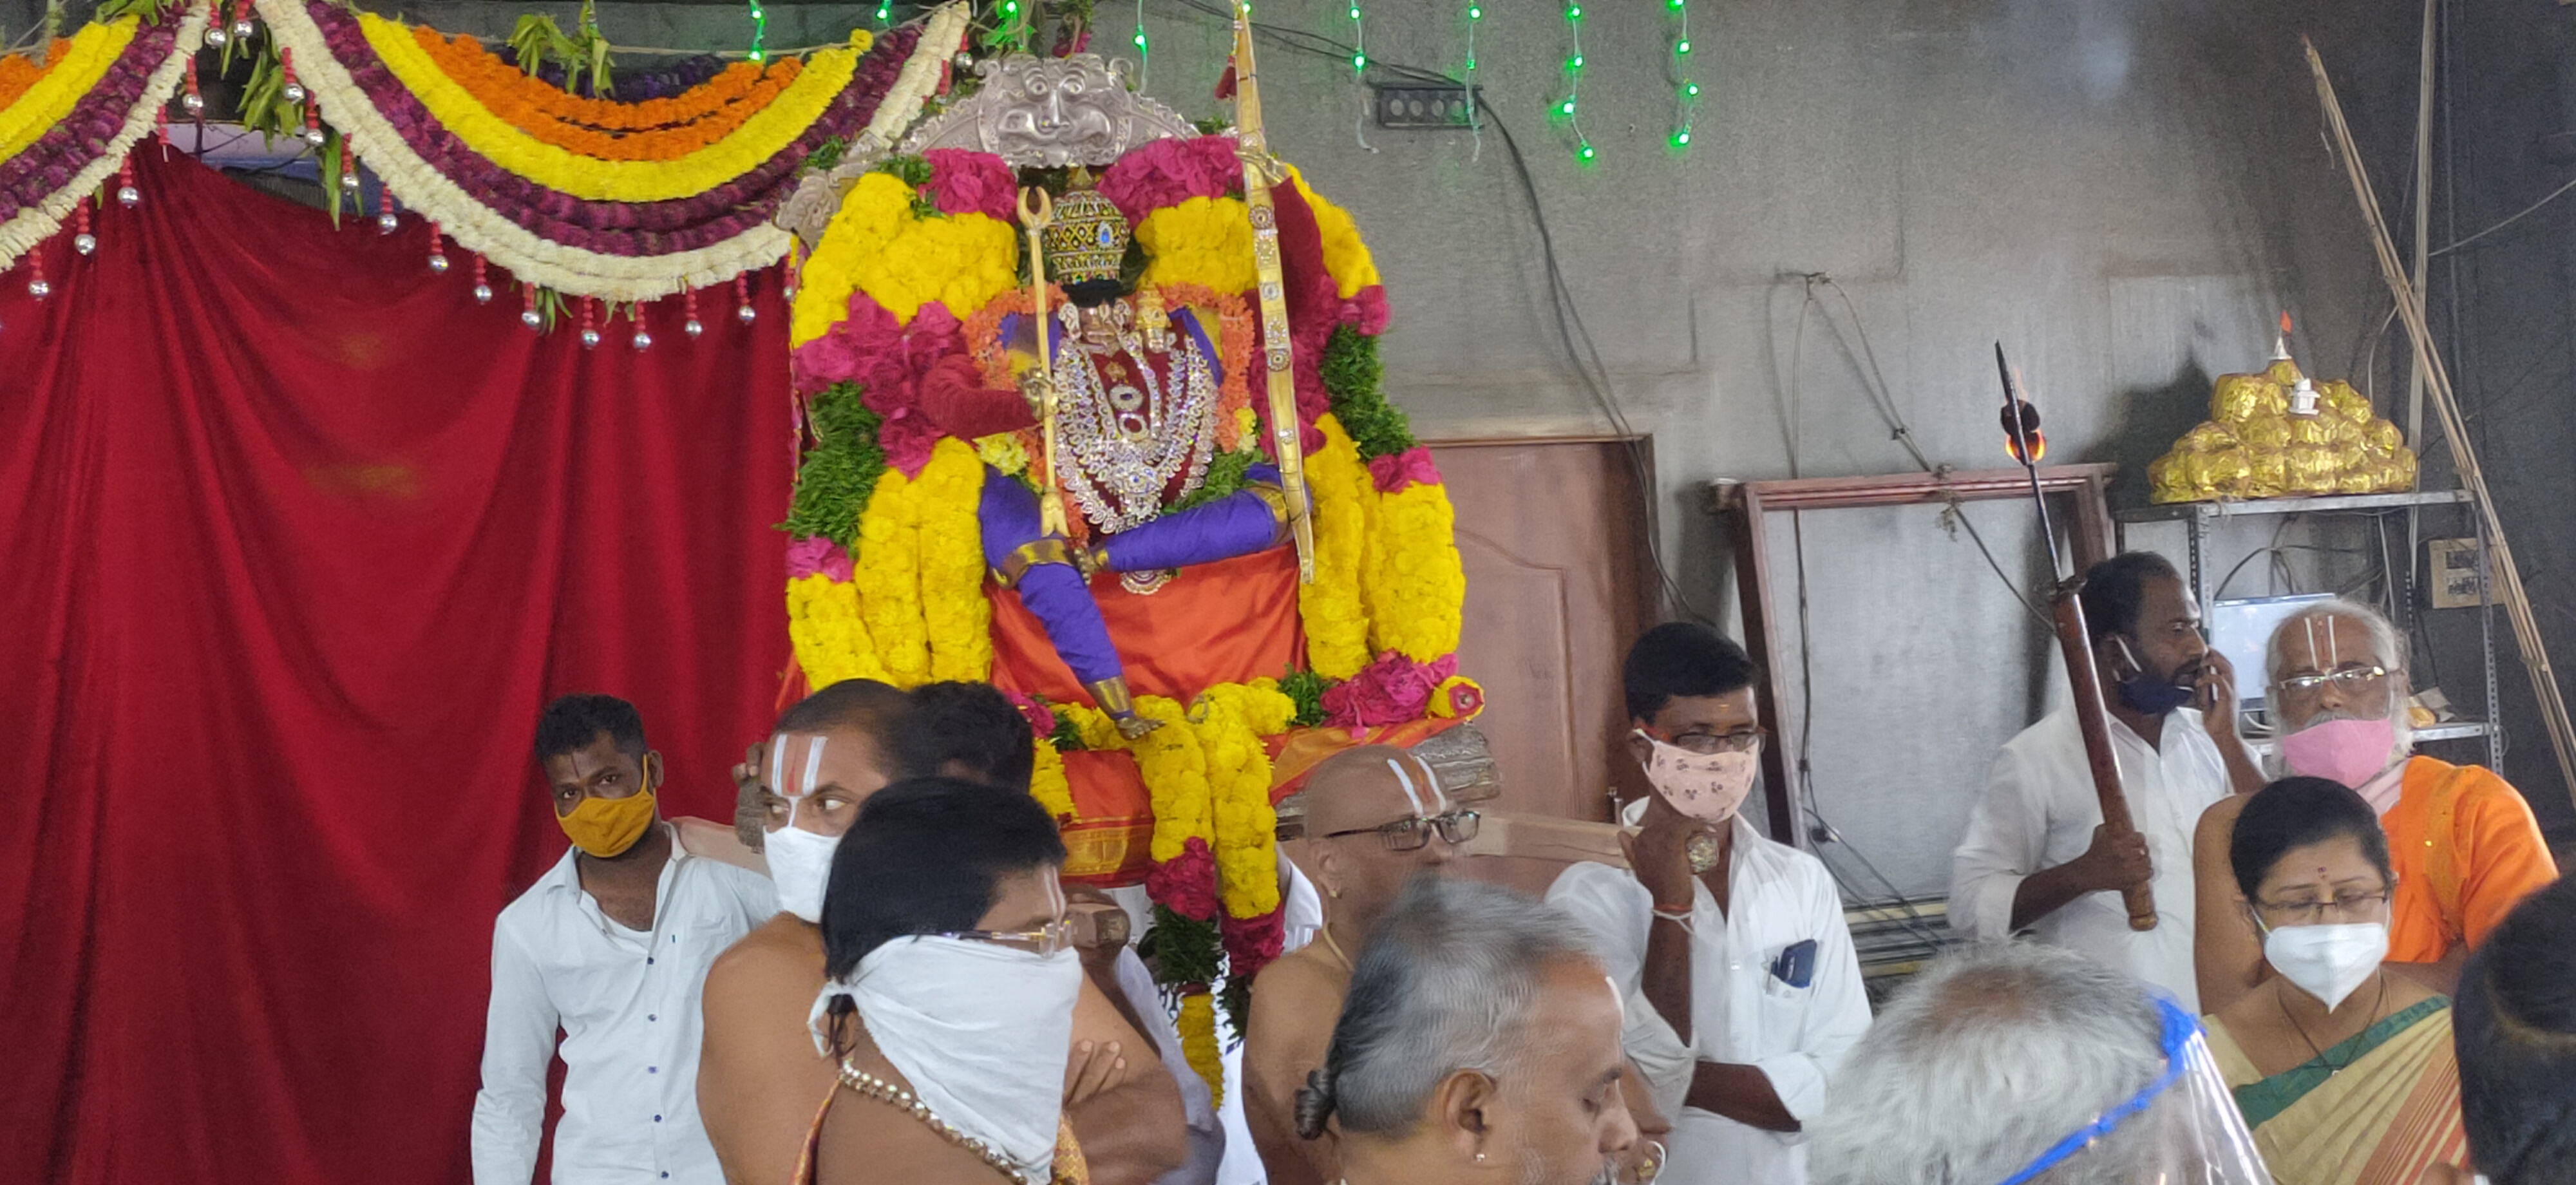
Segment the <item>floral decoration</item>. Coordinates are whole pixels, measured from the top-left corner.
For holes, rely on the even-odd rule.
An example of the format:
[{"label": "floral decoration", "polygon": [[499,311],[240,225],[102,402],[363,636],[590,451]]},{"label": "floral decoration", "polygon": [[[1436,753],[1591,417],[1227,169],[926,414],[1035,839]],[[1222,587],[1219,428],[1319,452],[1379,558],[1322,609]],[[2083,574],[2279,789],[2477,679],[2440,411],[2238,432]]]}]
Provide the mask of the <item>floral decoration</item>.
[{"label": "floral decoration", "polygon": [[1101,173],[1095,189],[1117,206],[1132,224],[1140,223],[1154,211],[1180,204],[1192,197],[1213,199],[1242,193],[1243,166],[1237,155],[1237,142],[1232,136],[1206,136],[1183,139],[1158,139],[1131,150]]},{"label": "floral decoration", "polygon": [[17,57],[0,57],[0,77],[23,80],[13,98],[0,97],[0,269],[57,233],[75,205],[97,192],[154,124],[202,36],[210,9],[196,2],[170,16],[140,25],[134,15],[88,26],[50,46],[44,67]]},{"label": "floral decoration", "polygon": [[1445,654],[1430,663],[1417,662],[1392,649],[1347,680],[1326,691],[1321,698],[1328,726],[1358,728],[1395,724],[1425,717],[1432,704],[1435,691],[1456,673],[1455,654]]}]

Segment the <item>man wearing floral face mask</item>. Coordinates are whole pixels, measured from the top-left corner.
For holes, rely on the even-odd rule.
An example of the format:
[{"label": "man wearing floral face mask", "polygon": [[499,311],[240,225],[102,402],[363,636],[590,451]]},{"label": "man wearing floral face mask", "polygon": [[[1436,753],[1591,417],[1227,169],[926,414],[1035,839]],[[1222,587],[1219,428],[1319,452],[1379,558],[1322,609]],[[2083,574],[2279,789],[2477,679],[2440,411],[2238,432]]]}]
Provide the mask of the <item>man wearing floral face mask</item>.
[{"label": "man wearing floral face mask", "polygon": [[[2223,656],[2205,645],[2194,600],[2170,562],[2150,553],[2130,552],[2096,563],[2086,574],[2080,597],[2104,691],[2106,726],[2136,831],[2115,837],[2106,827],[2073,705],[2059,707],[2008,742],[1996,760],[1954,857],[1950,917],[1953,927],[1984,941],[2002,941],[2025,931],[2155,985],[2196,1009],[2192,935],[2194,926],[2193,826],[2204,810],[2219,799],[2260,789],[2263,774],[2236,731],[2234,674]],[[2143,881],[2152,887],[2157,914],[2153,930],[2133,931],[2118,891]]]},{"label": "man wearing floral face mask", "polygon": [[[2558,872],[2528,805],[2517,791],[2493,771],[2413,754],[2405,640],[2385,618],[2365,605],[2340,599],[2306,607],[2277,627],[2268,649],[2268,706],[2280,740],[2278,762],[2289,774],[2325,778],[2358,792],[2379,817],[2399,881],[2390,905],[2389,961],[2428,965],[2413,973],[2447,991],[2468,951],[2524,897],[2555,880]],[[2223,857],[2242,802],[2231,800],[2210,807],[2200,822],[2195,856],[2202,924],[2194,940],[2203,1007],[2215,1010],[2255,987],[2266,975],[2258,938],[2243,916],[2214,905],[2213,892],[2223,901],[2229,876]]]},{"label": "man wearing floral face mask", "polygon": [[1630,651],[1623,668],[1629,723],[1628,751],[1654,789],[1625,814],[1637,831],[1621,838],[1629,869],[1579,862],[1562,873],[1546,895],[1591,930],[1624,997],[1624,1046],[1663,1115],[1673,1116],[1663,1185],[1749,1181],[1793,1185],[1806,1179],[1802,1125],[1819,1114],[1828,1078],[1869,1027],[1870,1014],[1838,889],[1815,857],[1763,837],[1739,812],[1755,781],[1762,731],[1753,704],[1754,665],[1740,646],[1701,625],[1670,622],[1647,632]]}]

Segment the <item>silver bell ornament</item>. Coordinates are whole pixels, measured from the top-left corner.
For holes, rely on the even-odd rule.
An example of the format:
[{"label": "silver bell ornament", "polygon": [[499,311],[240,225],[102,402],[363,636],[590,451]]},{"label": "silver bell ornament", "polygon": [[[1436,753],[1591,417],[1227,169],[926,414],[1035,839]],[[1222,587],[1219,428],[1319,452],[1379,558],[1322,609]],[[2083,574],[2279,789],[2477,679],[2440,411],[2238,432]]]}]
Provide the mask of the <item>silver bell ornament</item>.
[{"label": "silver bell ornament", "polygon": [[324,146],[327,141],[327,135],[323,130],[317,127],[305,129],[302,134],[302,138],[308,146],[317,149]]},{"label": "silver bell ornament", "polygon": [[653,339],[646,329],[638,328],[634,333],[632,339],[633,348],[638,351],[648,350],[653,344]]},{"label": "silver bell ornament", "polygon": [[488,304],[493,298],[493,290],[488,283],[478,283],[473,287],[472,294],[477,304]]},{"label": "silver bell ornament", "polygon": [[181,102],[184,110],[192,115],[202,114],[206,105],[201,95],[192,93],[182,95]]},{"label": "silver bell ornament", "polygon": [[381,234],[389,235],[396,232],[399,228],[399,220],[397,214],[390,212],[386,212],[378,215],[376,222]]},{"label": "silver bell ornament", "polygon": [[430,271],[435,274],[443,274],[448,271],[450,265],[447,257],[442,253],[433,253],[428,258],[428,266]]},{"label": "silver bell ornament", "polygon": [[347,171],[340,174],[339,185],[342,190],[352,193],[357,192],[360,188],[360,181],[358,175],[355,171]]},{"label": "silver bell ornament", "polygon": [[84,257],[93,254],[97,247],[97,240],[95,236],[85,231],[74,235],[73,245],[76,252]]},{"label": "silver bell ornament", "polygon": [[737,318],[739,322],[745,325],[753,324],[757,317],[757,311],[751,304],[744,304],[737,307]]},{"label": "silver bell ornament", "polygon": [[300,104],[304,102],[307,96],[306,90],[300,82],[288,82],[281,88],[281,97],[289,104]]},{"label": "silver bell ornament", "polygon": [[210,25],[206,30],[203,36],[204,43],[208,46],[218,48],[225,46],[230,40],[230,33],[222,25]]},{"label": "silver bell ornament", "polygon": [[52,290],[50,283],[42,278],[30,280],[27,286],[27,290],[30,296],[40,300],[49,297]]},{"label": "silver bell ornament", "polygon": [[256,31],[255,26],[248,18],[244,17],[233,22],[230,28],[231,36],[236,40],[246,41],[254,36]]},{"label": "silver bell ornament", "polygon": [[700,338],[704,331],[704,326],[697,318],[691,317],[684,322],[683,331],[686,336],[692,339]]},{"label": "silver bell ornament", "polygon": [[540,313],[534,309],[527,309],[522,312],[520,319],[523,325],[532,330],[542,329],[543,319]]},{"label": "silver bell ornament", "polygon": [[596,328],[585,328],[580,335],[580,340],[584,349],[592,349],[599,345],[602,339],[601,333]]},{"label": "silver bell ornament", "polygon": [[139,189],[131,185],[124,185],[117,191],[117,199],[120,205],[130,208],[138,205],[142,199]]}]

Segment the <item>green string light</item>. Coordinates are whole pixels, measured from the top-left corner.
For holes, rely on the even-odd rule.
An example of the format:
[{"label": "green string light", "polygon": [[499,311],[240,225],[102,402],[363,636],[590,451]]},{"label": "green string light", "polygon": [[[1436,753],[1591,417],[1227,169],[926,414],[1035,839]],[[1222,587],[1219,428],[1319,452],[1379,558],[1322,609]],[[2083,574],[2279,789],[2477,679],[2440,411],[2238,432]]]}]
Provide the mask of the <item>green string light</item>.
[{"label": "green string light", "polygon": [[875,11],[875,18],[881,28],[890,28],[892,23],[891,18],[891,0],[885,0],[878,5]]},{"label": "green string light", "polygon": [[766,12],[760,0],[750,0],[749,13],[753,23],[753,36],[746,59],[757,64],[766,60],[765,42],[766,26]]},{"label": "green string light", "polygon": [[1347,15],[1353,26],[1353,51],[1349,59],[1355,74],[1364,74],[1368,61],[1365,51],[1365,36],[1363,14],[1358,0],[1349,0]]},{"label": "green string light", "polygon": [[1149,40],[1144,23],[1144,11],[1143,0],[1137,0],[1134,15],[1134,27],[1131,39],[1140,60],[1136,88],[1139,93],[1147,91],[1150,84],[1150,53]]},{"label": "green string light", "polygon": [[1589,165],[1595,161],[1598,153],[1583,132],[1579,119],[1579,102],[1582,77],[1585,61],[1581,39],[1581,24],[1584,14],[1581,3],[1569,0],[1562,12],[1569,31],[1571,49],[1563,64],[1568,80],[1568,92],[1555,108],[1556,115],[1567,121],[1575,137],[1575,156],[1579,164]]},{"label": "green string light", "polygon": [[1672,45],[1673,76],[1676,80],[1676,124],[1668,139],[1670,147],[1676,151],[1686,150],[1692,144],[1696,110],[1702,89],[1690,76],[1689,63],[1693,48],[1689,27],[1687,0],[1667,0],[1669,13],[1678,21]]}]

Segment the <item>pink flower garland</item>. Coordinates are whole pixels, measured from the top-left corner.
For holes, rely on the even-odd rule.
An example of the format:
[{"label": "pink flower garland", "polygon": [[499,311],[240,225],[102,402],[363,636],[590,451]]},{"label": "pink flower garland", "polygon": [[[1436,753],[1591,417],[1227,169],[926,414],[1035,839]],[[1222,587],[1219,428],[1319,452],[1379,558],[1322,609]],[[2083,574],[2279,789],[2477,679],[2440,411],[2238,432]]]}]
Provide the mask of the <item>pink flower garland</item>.
[{"label": "pink flower garland", "polygon": [[933,149],[922,154],[932,173],[923,189],[943,215],[981,213],[1006,224],[1015,223],[1018,185],[1011,169],[998,155],[961,149]]},{"label": "pink flower garland", "polygon": [[1430,663],[1415,663],[1392,649],[1348,680],[1325,691],[1320,699],[1327,726],[1357,728],[1404,723],[1423,716],[1437,687],[1456,673],[1456,655],[1445,655]]},{"label": "pink flower garland", "polygon": [[1159,139],[1130,150],[1105,170],[1097,182],[1097,191],[1111,200],[1132,223],[1141,222],[1149,213],[1196,196],[1214,198],[1241,191],[1243,166],[1236,155],[1236,140],[1229,136],[1202,136],[1185,139]]}]

